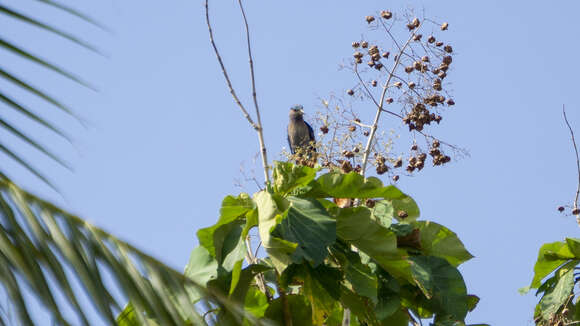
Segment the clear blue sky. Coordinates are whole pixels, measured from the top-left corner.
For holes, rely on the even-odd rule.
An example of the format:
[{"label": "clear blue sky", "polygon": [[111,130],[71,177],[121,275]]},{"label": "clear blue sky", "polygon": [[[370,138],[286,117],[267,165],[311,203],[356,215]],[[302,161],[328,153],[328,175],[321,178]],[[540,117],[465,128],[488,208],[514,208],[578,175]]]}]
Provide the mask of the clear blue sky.
[{"label": "clear blue sky", "polygon": [[[565,102],[570,120],[580,135],[580,115],[577,102],[577,77],[580,72],[575,57],[579,52],[577,16],[580,6],[578,1],[389,1],[248,1],[246,8],[253,36],[258,90],[270,159],[276,159],[284,145],[288,107],[299,102],[311,113],[319,98],[355,85],[352,74],[338,70],[338,64],[352,53],[349,44],[365,31],[364,16],[383,9],[399,10],[409,5],[451,24],[446,38],[451,40],[456,53],[452,81],[457,106],[445,116],[444,125],[435,135],[469,149],[472,157],[436,169],[428,168],[417,177],[401,179],[400,188],[414,197],[422,210],[422,218],[442,223],[455,231],[476,257],[461,268],[469,291],[482,297],[478,308],[469,315],[469,322],[485,322],[495,325],[531,325],[536,297],[519,295],[517,289],[528,284],[540,244],[577,236],[579,230],[573,218],[558,214],[557,205],[571,203],[576,188],[575,161],[560,109]],[[0,86],[61,125],[75,138],[74,148],[0,107],[0,113],[36,135],[70,161],[76,170],[71,174],[23,146],[13,145],[32,160],[38,162],[63,191],[64,200],[0,155],[1,165],[20,183],[163,260],[179,270],[185,266],[191,249],[196,245],[195,231],[215,222],[222,197],[241,191],[234,184],[242,161],[249,170],[257,150],[256,138],[230,97],[209,44],[201,0],[141,1],[130,0],[80,1],[76,6],[113,28],[114,34],[107,34],[33,1],[5,0],[7,4],[65,28],[100,46],[110,57],[99,57],[53,36],[1,17],[1,35],[74,71],[97,86],[99,93],[89,91],[0,50],[1,64],[30,79],[69,104],[92,125],[88,130],[46,105],[1,81]],[[235,1],[213,0],[212,5],[216,37],[234,83],[245,102],[250,104],[248,85],[249,78],[240,16]],[[255,188],[248,182],[248,192]]]}]

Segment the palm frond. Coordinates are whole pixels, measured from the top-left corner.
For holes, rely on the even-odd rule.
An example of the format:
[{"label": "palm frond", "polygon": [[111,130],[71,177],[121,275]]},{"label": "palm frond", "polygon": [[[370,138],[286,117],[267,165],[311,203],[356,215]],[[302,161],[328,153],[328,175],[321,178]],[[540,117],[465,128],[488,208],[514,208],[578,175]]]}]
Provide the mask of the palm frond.
[{"label": "palm frond", "polygon": [[[204,293],[204,297],[213,298],[221,305],[230,306],[235,313],[237,308],[223,298],[198,285],[194,281],[134,247],[99,228],[21,189],[4,176],[0,174],[0,283],[8,295],[17,313],[18,325],[34,325],[24,294],[25,288],[30,288],[58,324],[89,324],[77,290],[71,284],[71,274],[82,285],[95,308],[107,323],[116,325],[116,316],[121,310],[122,305],[113,295],[118,289],[131,303],[134,317],[142,324],[152,319],[161,325],[184,325],[188,323],[205,324],[199,306],[195,304],[191,293]],[[63,313],[62,303],[57,300],[53,289],[62,293],[69,306],[77,315],[75,319]],[[104,281],[111,278],[115,281],[116,288]]]}]

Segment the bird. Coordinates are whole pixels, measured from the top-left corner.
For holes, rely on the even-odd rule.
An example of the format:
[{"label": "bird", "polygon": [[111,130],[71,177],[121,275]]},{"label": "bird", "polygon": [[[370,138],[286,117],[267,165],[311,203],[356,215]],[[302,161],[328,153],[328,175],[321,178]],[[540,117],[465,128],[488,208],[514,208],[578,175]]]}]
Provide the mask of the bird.
[{"label": "bird", "polygon": [[295,105],[291,107],[289,114],[289,122],[287,130],[287,138],[291,153],[294,154],[306,151],[307,150],[316,152],[316,149],[312,146],[315,141],[314,133],[312,128],[303,118],[304,111],[302,105]]}]

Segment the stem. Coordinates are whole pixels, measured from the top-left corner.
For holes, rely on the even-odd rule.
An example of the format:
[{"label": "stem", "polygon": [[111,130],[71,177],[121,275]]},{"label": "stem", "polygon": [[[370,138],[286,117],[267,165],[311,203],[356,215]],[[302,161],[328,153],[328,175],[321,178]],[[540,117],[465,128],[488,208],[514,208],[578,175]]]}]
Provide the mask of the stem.
[{"label": "stem", "polygon": [[[368,162],[371,146],[375,135],[378,128],[378,124],[381,114],[383,111],[384,100],[391,80],[400,62],[402,54],[407,47],[414,36],[416,32],[413,32],[407,41],[402,48],[398,51],[397,59],[390,72],[386,82],[385,82],[378,106],[374,121],[372,125],[363,156],[361,173],[364,178],[366,171],[366,167]],[[421,27],[419,26],[416,30],[417,30]]]},{"label": "stem", "polygon": [[[565,108],[564,104],[562,110],[565,122],[570,132],[573,145],[575,151],[577,167],[578,178],[578,182],[577,189],[573,205],[575,211],[578,207],[578,200],[580,193],[580,162],[578,150],[575,140],[574,132],[573,131],[568,121],[565,109]],[[579,225],[580,223],[580,217],[578,214],[577,216],[577,221]]]},{"label": "stem", "polygon": [[[278,285],[277,289],[280,296],[281,301],[283,309],[283,312],[284,326],[291,326],[293,325],[291,312],[290,309],[286,295],[285,291]],[[279,274],[278,277],[278,284],[280,283],[279,280]]]},{"label": "stem", "polygon": [[258,134],[260,149],[266,184],[270,184],[269,172],[269,168],[267,158],[267,153],[263,136],[263,129],[261,121],[261,117],[257,100],[257,95],[255,83],[255,76],[253,63],[253,59],[251,49],[250,34],[247,19],[241,0],[238,1],[243,18],[246,32],[247,45],[249,61],[252,89],[252,95],[256,113],[257,126],[255,129]]}]

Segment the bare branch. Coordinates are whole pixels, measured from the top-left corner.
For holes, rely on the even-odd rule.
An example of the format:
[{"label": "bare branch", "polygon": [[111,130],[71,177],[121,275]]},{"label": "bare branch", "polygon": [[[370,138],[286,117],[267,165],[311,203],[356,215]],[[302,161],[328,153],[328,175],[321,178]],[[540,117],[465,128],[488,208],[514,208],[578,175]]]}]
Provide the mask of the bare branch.
[{"label": "bare branch", "polygon": [[[364,151],[362,163],[361,174],[365,177],[366,170],[366,166],[368,162],[371,146],[376,132],[378,127],[380,116],[383,111],[383,107],[384,101],[391,79],[392,79],[401,59],[401,55],[407,47],[413,38],[416,32],[412,32],[410,36],[404,45],[399,51],[396,62],[395,62],[383,87],[383,89],[377,109],[377,112],[369,134],[366,146]],[[415,29],[419,30],[420,26]]]},{"label": "bare branch", "polygon": [[268,185],[270,182],[269,173],[269,169],[267,157],[267,153],[263,136],[263,125],[262,127],[260,112],[257,100],[257,95],[255,83],[255,76],[253,63],[253,59],[251,49],[250,34],[247,19],[241,0],[238,0],[239,6],[243,17],[246,33],[247,44],[252,87],[252,95],[256,113],[257,125],[256,130],[258,134],[259,140],[260,150],[265,177],[265,181]]},{"label": "bare branch", "polygon": [[205,1],[206,20],[208,28],[210,40],[223,74],[227,83],[227,85],[234,100],[239,107],[245,117],[253,128],[257,130],[259,126],[255,124],[253,120],[239,99],[232,85],[228,74],[220,54],[215,43],[209,17],[209,11],[208,0]]},{"label": "bare branch", "polygon": [[578,207],[578,200],[580,193],[580,162],[577,145],[576,145],[574,133],[571,126],[570,125],[566,114],[565,107],[563,104],[563,108],[562,110],[565,122],[570,132],[572,141],[576,156],[577,169],[578,173],[578,184],[576,193],[573,205],[574,206],[574,210],[576,211]]}]

